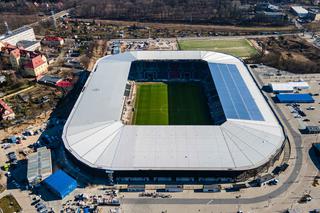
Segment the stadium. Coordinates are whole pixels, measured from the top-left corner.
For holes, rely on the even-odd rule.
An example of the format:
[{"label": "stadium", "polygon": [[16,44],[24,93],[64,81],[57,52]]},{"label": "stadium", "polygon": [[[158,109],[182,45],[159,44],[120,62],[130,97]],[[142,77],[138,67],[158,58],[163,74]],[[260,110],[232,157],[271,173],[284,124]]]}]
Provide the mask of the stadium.
[{"label": "stadium", "polygon": [[64,145],[73,160],[92,173],[103,176],[112,173],[115,182],[138,181],[157,183],[168,181],[185,182],[235,181],[244,180],[255,175],[271,166],[281,153],[284,145],[285,136],[281,125],[256,84],[245,64],[240,60],[232,56],[215,52],[193,51],[137,51],[102,57],[98,60],[77,101],[64,127],[63,136]]}]

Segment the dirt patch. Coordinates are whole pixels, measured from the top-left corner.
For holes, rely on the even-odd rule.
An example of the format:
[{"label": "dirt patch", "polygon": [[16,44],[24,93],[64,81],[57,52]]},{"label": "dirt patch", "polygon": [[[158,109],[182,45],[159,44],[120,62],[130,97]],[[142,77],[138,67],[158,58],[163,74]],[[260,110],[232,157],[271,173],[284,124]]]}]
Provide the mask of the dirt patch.
[{"label": "dirt patch", "polygon": [[16,200],[12,195],[7,195],[0,199],[0,207],[4,213],[19,212],[22,210],[20,206]]},{"label": "dirt patch", "polygon": [[90,59],[88,64],[87,66],[87,70],[92,71],[97,60],[105,55],[107,47],[107,41],[105,40],[98,40],[93,43],[92,48],[90,52],[91,54],[89,55]]},{"label": "dirt patch", "polygon": [[256,42],[262,50],[262,55],[254,59],[254,63],[261,63],[294,73],[320,73],[320,49],[317,48],[303,39],[297,36],[284,36],[286,37],[272,38],[274,37],[266,38],[262,38],[256,39]]},{"label": "dirt patch", "polygon": [[3,24],[5,20],[8,24],[11,31],[12,30],[22,26],[25,25],[38,21],[42,18],[41,17],[34,15],[22,15],[14,13],[2,13],[0,17],[0,34],[4,33],[6,30],[4,24]]}]

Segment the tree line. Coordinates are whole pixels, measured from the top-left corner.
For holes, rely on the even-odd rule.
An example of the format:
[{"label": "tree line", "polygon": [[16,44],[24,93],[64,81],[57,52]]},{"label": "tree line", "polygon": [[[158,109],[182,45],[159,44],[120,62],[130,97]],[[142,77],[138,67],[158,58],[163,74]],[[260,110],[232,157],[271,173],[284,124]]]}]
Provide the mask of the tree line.
[{"label": "tree line", "polygon": [[[163,22],[172,22],[205,23],[237,24],[248,20],[250,16],[250,12],[254,11],[254,5],[259,2],[263,2],[266,0],[76,0],[67,0],[63,1],[55,0],[6,0],[0,2],[0,12],[15,12],[21,14],[32,14],[40,11],[44,12],[48,12],[52,9],[56,11],[69,8],[76,8],[75,16],[86,18],[96,18],[121,20]],[[315,1],[309,0],[269,0],[270,3],[285,3],[290,1],[291,4],[311,4]],[[48,4],[50,5],[48,9]]]}]

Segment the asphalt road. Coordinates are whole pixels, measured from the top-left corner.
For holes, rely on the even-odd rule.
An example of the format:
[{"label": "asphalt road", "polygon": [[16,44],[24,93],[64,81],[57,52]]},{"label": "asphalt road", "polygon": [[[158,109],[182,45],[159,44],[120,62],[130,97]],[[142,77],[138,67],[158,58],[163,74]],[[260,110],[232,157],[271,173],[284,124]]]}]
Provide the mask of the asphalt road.
[{"label": "asphalt road", "polygon": [[123,204],[205,204],[209,205],[224,204],[249,204],[263,202],[277,197],[283,193],[288,190],[288,189],[296,180],[299,174],[302,167],[303,157],[303,153],[301,145],[302,141],[301,135],[294,131],[290,124],[287,120],[285,116],[282,112],[278,107],[279,106],[274,105],[274,108],[277,112],[280,117],[283,123],[287,128],[291,135],[293,139],[292,141],[296,144],[293,146],[296,150],[296,157],[293,170],[292,171],[288,178],[280,187],[273,191],[267,194],[260,196],[252,198],[222,198],[218,199],[186,198],[163,199],[141,198],[124,198],[122,201]]}]

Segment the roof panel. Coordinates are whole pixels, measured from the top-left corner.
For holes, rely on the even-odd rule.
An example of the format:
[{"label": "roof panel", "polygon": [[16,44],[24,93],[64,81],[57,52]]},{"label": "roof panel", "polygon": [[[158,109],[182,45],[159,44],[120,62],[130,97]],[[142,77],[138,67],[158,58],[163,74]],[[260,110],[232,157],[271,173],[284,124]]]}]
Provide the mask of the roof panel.
[{"label": "roof panel", "polygon": [[252,120],[264,120],[262,115],[250,92],[239,71],[235,64],[225,64],[209,63],[209,67],[212,75],[213,80],[217,89],[220,100],[227,118],[237,119]]}]

